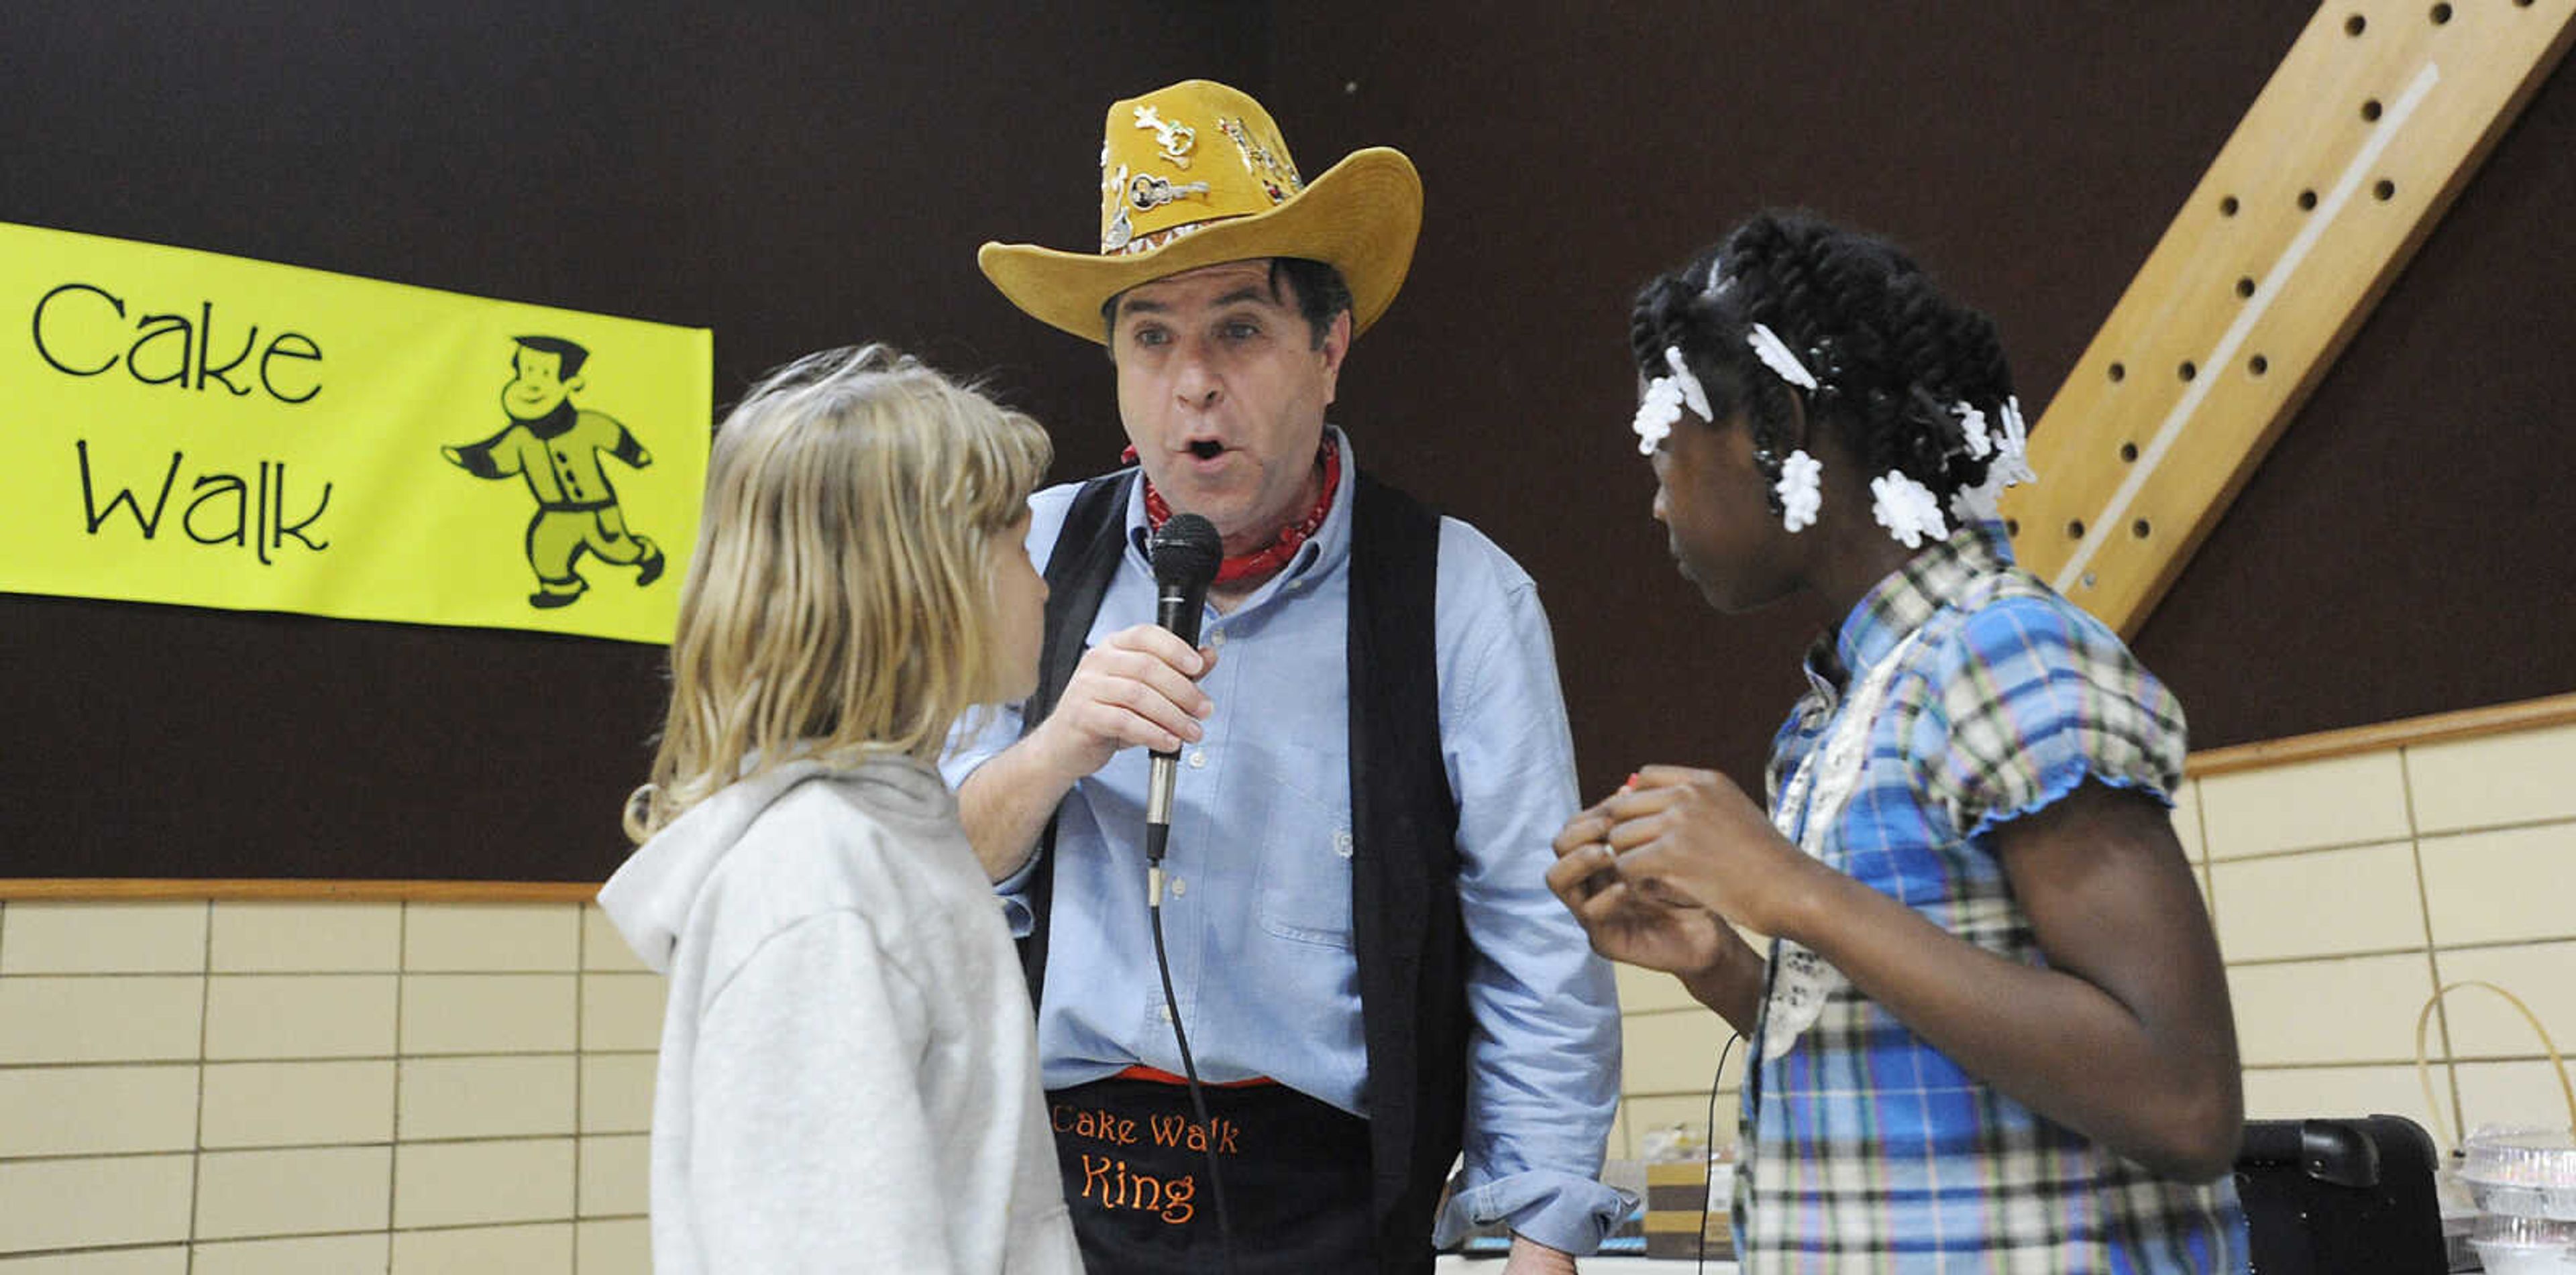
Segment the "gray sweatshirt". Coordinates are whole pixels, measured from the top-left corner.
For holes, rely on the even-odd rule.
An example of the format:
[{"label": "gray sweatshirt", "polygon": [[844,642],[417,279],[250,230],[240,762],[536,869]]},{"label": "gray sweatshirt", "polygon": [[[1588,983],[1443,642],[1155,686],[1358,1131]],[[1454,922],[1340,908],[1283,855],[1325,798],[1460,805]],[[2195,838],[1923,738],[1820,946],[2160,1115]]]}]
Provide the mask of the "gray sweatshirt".
[{"label": "gray sweatshirt", "polygon": [[1040,1091],[1032,1013],[1011,939],[939,774],[905,757],[883,757],[844,771],[804,759],[727,788],[684,814],[636,852],[600,892],[600,904],[642,959],[670,977],[651,1134],[651,1231],[656,1271],[666,1275],[841,1271],[1077,1274],[1081,1270]]}]

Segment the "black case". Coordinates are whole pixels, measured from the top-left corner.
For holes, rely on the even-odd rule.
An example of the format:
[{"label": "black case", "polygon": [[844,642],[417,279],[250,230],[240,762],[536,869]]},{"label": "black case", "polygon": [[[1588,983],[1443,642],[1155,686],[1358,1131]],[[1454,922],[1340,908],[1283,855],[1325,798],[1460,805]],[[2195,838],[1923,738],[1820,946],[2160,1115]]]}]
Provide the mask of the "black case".
[{"label": "black case", "polygon": [[2424,1129],[2402,1116],[2374,1115],[2356,1118],[2247,1121],[2234,1173],[2251,1231],[2251,1268],[2255,1275],[2443,1275],[2449,1265],[2434,1181],[2440,1155]]}]

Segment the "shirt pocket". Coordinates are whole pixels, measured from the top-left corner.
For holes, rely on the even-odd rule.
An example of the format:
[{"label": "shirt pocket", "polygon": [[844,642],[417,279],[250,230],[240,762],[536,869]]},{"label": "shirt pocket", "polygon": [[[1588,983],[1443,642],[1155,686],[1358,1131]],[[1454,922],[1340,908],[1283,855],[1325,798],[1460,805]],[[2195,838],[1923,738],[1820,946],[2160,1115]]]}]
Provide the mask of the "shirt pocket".
[{"label": "shirt pocket", "polygon": [[1353,842],[1348,796],[1347,759],[1338,752],[1290,746],[1284,749],[1273,780],[1269,813],[1262,835],[1256,891],[1260,924],[1266,933],[1292,941],[1343,950],[1351,949],[1351,869]]}]

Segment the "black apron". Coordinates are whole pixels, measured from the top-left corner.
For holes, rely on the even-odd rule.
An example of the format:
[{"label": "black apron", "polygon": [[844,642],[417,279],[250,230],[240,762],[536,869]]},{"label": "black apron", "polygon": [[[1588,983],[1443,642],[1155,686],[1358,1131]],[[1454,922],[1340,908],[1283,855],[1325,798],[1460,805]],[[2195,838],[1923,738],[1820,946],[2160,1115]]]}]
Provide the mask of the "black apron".
[{"label": "black apron", "polygon": [[1296,1275],[1371,1267],[1369,1123],[1275,1082],[1201,1086],[1210,1119],[1202,1126],[1178,1077],[1139,1079],[1123,1075],[1047,1094],[1068,1205],[1088,1271],[1124,1275],[1191,1275],[1221,1271],[1224,1246],[1208,1176],[1210,1152],[1219,1163],[1236,1275]]}]

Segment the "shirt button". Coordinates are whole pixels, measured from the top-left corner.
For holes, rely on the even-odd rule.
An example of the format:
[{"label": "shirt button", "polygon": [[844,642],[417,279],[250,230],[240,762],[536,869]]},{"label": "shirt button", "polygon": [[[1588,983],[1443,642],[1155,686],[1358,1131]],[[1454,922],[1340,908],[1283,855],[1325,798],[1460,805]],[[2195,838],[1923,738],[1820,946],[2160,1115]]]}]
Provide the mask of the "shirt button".
[{"label": "shirt button", "polygon": [[1186,895],[1186,881],[1178,877],[1174,877],[1169,881],[1171,894],[1175,897],[1180,897]]},{"label": "shirt button", "polygon": [[1187,764],[1194,769],[1204,768],[1206,761],[1204,750],[1192,750],[1187,759]]},{"label": "shirt button", "polygon": [[1153,1006],[1152,1015],[1157,1022],[1168,1024],[1172,1021],[1172,1013],[1168,1004],[1158,1003]]},{"label": "shirt button", "polygon": [[1338,857],[1349,858],[1353,855],[1353,839],[1349,830],[1336,830],[1332,839],[1334,852]]},{"label": "shirt button", "polygon": [[1227,640],[1227,633],[1221,629],[1209,633],[1208,642],[1211,647],[1221,648]]}]

